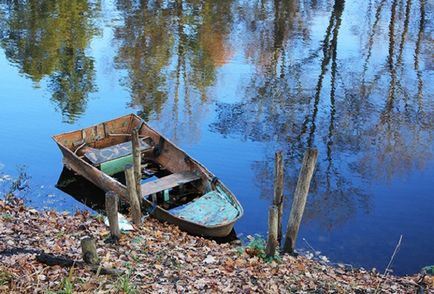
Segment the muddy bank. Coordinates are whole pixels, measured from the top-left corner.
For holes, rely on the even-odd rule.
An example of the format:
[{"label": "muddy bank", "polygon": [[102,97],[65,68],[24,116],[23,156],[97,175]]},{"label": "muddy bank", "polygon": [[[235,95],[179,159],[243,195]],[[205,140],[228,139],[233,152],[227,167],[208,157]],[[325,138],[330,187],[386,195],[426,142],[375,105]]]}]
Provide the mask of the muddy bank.
[{"label": "muddy bank", "polygon": [[[350,269],[335,267],[303,257],[284,256],[275,261],[267,262],[260,258],[260,249],[235,246],[230,244],[218,244],[213,241],[188,235],[176,227],[163,224],[149,217],[142,227],[122,235],[118,245],[106,242],[109,236],[109,232],[101,217],[79,212],[73,215],[48,211],[39,211],[26,207],[21,200],[13,199],[0,201],[0,292],[25,293],[37,293],[49,291],[68,293],[84,292],[89,293],[173,293],[177,292],[190,293],[212,292],[217,293],[286,293],[290,292],[339,293],[374,293],[377,288],[382,293],[415,293],[423,288],[425,293],[433,290],[433,282],[431,278],[418,275],[402,277],[391,276],[385,277],[376,272],[359,269]],[[72,267],[48,266],[37,261],[36,256],[40,251],[81,261],[80,239],[85,236],[90,236],[95,239],[102,268],[115,268],[123,272],[121,276],[97,274],[89,267],[77,265]]]}]

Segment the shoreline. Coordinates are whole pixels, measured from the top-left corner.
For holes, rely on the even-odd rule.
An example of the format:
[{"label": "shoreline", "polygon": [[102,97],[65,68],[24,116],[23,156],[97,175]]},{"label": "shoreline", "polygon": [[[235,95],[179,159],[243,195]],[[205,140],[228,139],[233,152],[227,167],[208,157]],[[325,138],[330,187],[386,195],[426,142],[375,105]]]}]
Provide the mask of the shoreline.
[{"label": "shoreline", "polygon": [[[344,268],[301,256],[295,257],[284,255],[273,261],[266,261],[261,258],[260,248],[246,246],[242,247],[227,243],[218,244],[214,241],[189,235],[174,226],[162,223],[152,218],[147,218],[141,228],[123,234],[117,245],[108,243],[109,231],[100,216],[93,216],[86,212],[78,212],[71,214],[52,211],[40,211],[27,207],[22,200],[12,197],[0,200],[0,292],[19,293],[58,291],[65,293],[65,288],[70,287],[73,293],[169,293],[183,292],[190,293],[339,293],[375,293],[376,290],[382,293],[415,293],[424,289],[426,294],[434,290],[434,280],[430,277],[417,274],[410,276],[386,276],[374,271]],[[85,266],[61,267],[57,265],[51,267],[36,260],[37,251],[81,261],[80,239],[89,235],[95,240],[98,255],[104,268],[112,268],[123,272],[122,276],[98,275]]]}]

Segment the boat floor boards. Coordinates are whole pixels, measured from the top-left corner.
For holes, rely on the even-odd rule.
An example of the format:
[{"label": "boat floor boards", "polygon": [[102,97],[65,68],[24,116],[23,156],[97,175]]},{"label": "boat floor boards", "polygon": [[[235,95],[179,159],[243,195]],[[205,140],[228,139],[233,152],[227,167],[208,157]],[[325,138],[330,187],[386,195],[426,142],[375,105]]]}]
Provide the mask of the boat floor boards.
[{"label": "boat floor boards", "polygon": [[224,195],[216,191],[211,191],[206,194],[192,201],[177,207],[170,210],[171,213],[183,219],[204,225],[211,226],[232,222],[239,214],[238,210],[229,202],[226,200]]}]

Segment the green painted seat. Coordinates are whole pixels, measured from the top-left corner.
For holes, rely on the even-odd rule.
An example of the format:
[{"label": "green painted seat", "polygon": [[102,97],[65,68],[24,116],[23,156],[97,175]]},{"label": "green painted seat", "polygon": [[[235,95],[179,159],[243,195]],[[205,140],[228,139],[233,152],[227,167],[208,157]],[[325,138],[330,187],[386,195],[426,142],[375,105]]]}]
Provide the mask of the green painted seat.
[{"label": "green painted seat", "polygon": [[[100,166],[101,170],[107,174],[112,175],[116,173],[120,172],[124,170],[125,165],[133,162],[132,155],[132,145],[131,141],[118,144],[104,148],[99,149],[90,147],[86,147],[86,151],[83,155],[95,166]],[[144,151],[152,148],[150,145],[140,140],[140,150]]]}]

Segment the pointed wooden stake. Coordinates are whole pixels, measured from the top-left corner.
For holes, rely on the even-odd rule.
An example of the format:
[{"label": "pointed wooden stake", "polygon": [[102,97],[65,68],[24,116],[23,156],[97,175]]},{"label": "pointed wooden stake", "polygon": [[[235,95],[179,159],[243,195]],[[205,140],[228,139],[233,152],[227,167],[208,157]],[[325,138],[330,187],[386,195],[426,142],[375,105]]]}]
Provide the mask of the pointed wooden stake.
[{"label": "pointed wooden stake", "polygon": [[282,158],[282,151],[275,152],[275,169],[274,190],[274,194],[273,205],[277,207],[278,212],[277,219],[277,238],[279,245],[282,238],[282,225],[283,203],[283,182],[284,176]]},{"label": "pointed wooden stake", "polygon": [[96,250],[95,240],[88,236],[87,236],[83,238],[82,238],[80,243],[81,245],[82,253],[82,257],[85,263],[91,264],[94,265],[99,264],[99,259]]},{"label": "pointed wooden stake", "polygon": [[110,229],[111,235],[115,240],[120,238],[120,232],[118,220],[118,196],[115,192],[111,191],[110,191],[106,193],[105,204],[106,212],[109,222]]},{"label": "pointed wooden stake", "polygon": [[130,207],[130,211],[133,222],[136,226],[141,224],[141,217],[142,217],[140,205],[139,200],[136,189],[134,171],[133,165],[129,164],[125,166],[125,174],[126,184],[128,192],[128,196]]},{"label": "pointed wooden stake", "polygon": [[138,197],[139,203],[141,203],[141,177],[142,179],[141,170],[141,157],[140,144],[138,131],[135,127],[132,131],[132,152],[133,158],[134,174],[135,180],[136,194]]},{"label": "pointed wooden stake", "polygon": [[295,244],[297,237],[305,206],[310,184],[313,174],[318,154],[317,150],[308,148],[304,155],[301,169],[299,175],[295,191],[288,223],[283,251],[291,254],[294,252]]},{"label": "pointed wooden stake", "polygon": [[277,238],[278,236],[278,212],[279,214],[278,208],[274,205],[272,205],[269,210],[268,237],[266,249],[265,253],[266,252],[267,256],[272,256],[274,257],[276,250],[279,246]]}]

